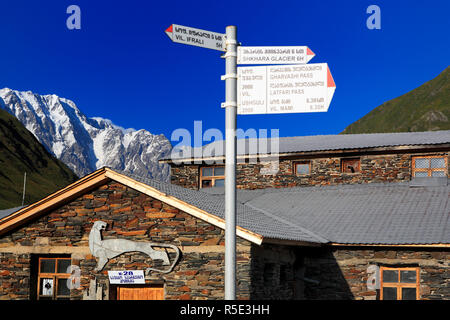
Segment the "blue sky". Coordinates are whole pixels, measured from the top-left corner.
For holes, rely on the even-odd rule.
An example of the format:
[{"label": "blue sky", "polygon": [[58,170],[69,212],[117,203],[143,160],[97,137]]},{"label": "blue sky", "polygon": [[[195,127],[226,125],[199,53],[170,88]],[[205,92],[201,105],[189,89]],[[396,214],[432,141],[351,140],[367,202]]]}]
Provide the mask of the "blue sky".
[{"label": "blue sky", "polygon": [[[185,128],[193,132],[195,120],[203,120],[203,129],[213,128],[224,129],[224,110],[219,107],[224,100],[224,82],[220,80],[225,68],[221,52],[171,42],[163,31],[173,23],[223,33],[227,25],[237,25],[239,40],[245,46],[308,45],[316,55],[309,63],[328,62],[337,87],[333,100],[327,113],[238,116],[238,128],[279,129],[281,136],[336,134],[380,104],[405,93],[434,78],[449,65],[450,2],[445,0],[413,1],[381,0],[305,1],[234,1],[177,1],[87,1],[83,0],[31,1],[2,1],[0,5],[0,88],[7,87],[18,90],[29,90],[41,94],[55,94],[73,100],[86,116],[108,118],[116,124],[126,128],[146,129],[155,134],[164,134],[168,139],[176,128]],[[68,30],[66,26],[67,6],[77,4],[81,10],[81,30]],[[366,27],[367,7],[374,4],[381,8],[381,30],[370,30]]]}]

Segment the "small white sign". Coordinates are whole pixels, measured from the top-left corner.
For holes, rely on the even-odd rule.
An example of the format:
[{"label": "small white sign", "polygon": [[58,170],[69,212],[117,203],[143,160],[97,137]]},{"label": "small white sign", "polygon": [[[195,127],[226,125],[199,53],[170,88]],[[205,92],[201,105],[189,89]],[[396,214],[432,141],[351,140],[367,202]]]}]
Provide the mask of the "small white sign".
[{"label": "small white sign", "polygon": [[237,112],[242,115],[248,114],[302,113],[313,112],[327,112],[336,88],[333,78],[326,62],[318,64],[297,65],[267,66],[238,67],[238,91]]},{"label": "small white sign", "polygon": [[237,63],[240,64],[306,64],[316,55],[306,46],[271,46],[267,47],[257,46],[254,47],[238,46],[237,51],[238,52]]},{"label": "small white sign", "polygon": [[224,43],[225,39],[225,34],[222,34],[214,32],[173,24],[167,28],[165,32],[173,42],[175,42],[195,46],[197,46],[220,51],[225,51],[225,47]]},{"label": "small white sign", "polygon": [[144,270],[126,270],[124,271],[108,271],[109,280],[111,284],[145,284]]},{"label": "small white sign", "polygon": [[44,296],[52,296],[53,294],[53,279],[42,279],[42,293],[40,293]]}]

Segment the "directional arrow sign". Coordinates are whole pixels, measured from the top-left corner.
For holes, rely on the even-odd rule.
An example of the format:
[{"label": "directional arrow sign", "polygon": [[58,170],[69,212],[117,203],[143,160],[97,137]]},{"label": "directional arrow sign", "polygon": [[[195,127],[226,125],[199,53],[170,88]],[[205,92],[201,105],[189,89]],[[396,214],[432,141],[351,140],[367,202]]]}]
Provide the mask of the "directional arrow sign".
[{"label": "directional arrow sign", "polygon": [[242,115],[247,114],[299,113],[314,112],[327,112],[336,88],[333,78],[326,62],[318,64],[296,65],[270,66],[238,67],[238,105],[237,112]]},{"label": "directional arrow sign", "polygon": [[285,46],[255,47],[244,47],[240,46],[238,49],[238,54],[237,63],[240,64],[306,64],[316,55],[306,46]]},{"label": "directional arrow sign", "polygon": [[225,39],[225,34],[222,34],[204,30],[189,27],[173,24],[167,28],[165,32],[173,42],[181,43],[189,45],[197,46],[221,51],[225,51],[224,41]]}]

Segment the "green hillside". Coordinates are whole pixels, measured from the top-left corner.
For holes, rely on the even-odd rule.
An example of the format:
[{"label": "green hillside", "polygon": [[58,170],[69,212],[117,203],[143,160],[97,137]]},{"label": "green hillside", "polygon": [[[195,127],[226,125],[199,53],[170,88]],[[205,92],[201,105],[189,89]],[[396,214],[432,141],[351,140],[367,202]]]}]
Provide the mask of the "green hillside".
[{"label": "green hillside", "polygon": [[367,133],[400,132],[450,130],[450,67],[447,67],[440,75],[417,88],[399,97],[389,101],[377,107],[369,113],[357,121],[348,126],[342,133],[344,134]]},{"label": "green hillside", "polygon": [[24,172],[26,172],[27,176],[25,204],[30,204],[75,181],[77,177],[66,165],[49,154],[33,135],[13,116],[4,110],[0,109],[0,209],[10,208],[20,206],[22,202],[22,192],[23,188]]}]

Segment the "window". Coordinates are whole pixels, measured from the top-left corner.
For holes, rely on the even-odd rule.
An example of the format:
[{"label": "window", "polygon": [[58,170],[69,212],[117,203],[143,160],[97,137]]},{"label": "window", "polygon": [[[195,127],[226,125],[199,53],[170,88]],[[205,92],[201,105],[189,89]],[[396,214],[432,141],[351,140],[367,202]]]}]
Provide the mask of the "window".
[{"label": "window", "polygon": [[412,161],[412,165],[413,169],[412,172],[414,177],[447,177],[447,158],[440,156],[430,156],[428,157],[414,157]]},{"label": "window", "polygon": [[71,273],[66,273],[68,268],[71,264],[71,258],[58,258],[40,257],[38,263],[37,296],[39,300],[70,300],[70,290],[67,285],[67,279],[70,277]]},{"label": "window", "polygon": [[214,166],[212,167],[205,167],[201,168],[200,177],[200,187],[202,188],[215,187],[224,187],[225,175],[225,170],[224,166]]},{"label": "window", "polygon": [[419,300],[419,268],[396,268],[380,267],[381,281],[380,296],[381,300]]},{"label": "window", "polygon": [[311,162],[309,161],[301,161],[297,162],[294,162],[294,174],[297,175],[309,175],[311,172]]},{"label": "window", "polygon": [[341,160],[341,172],[344,173],[359,173],[360,171],[360,159],[358,158],[347,158]]}]

